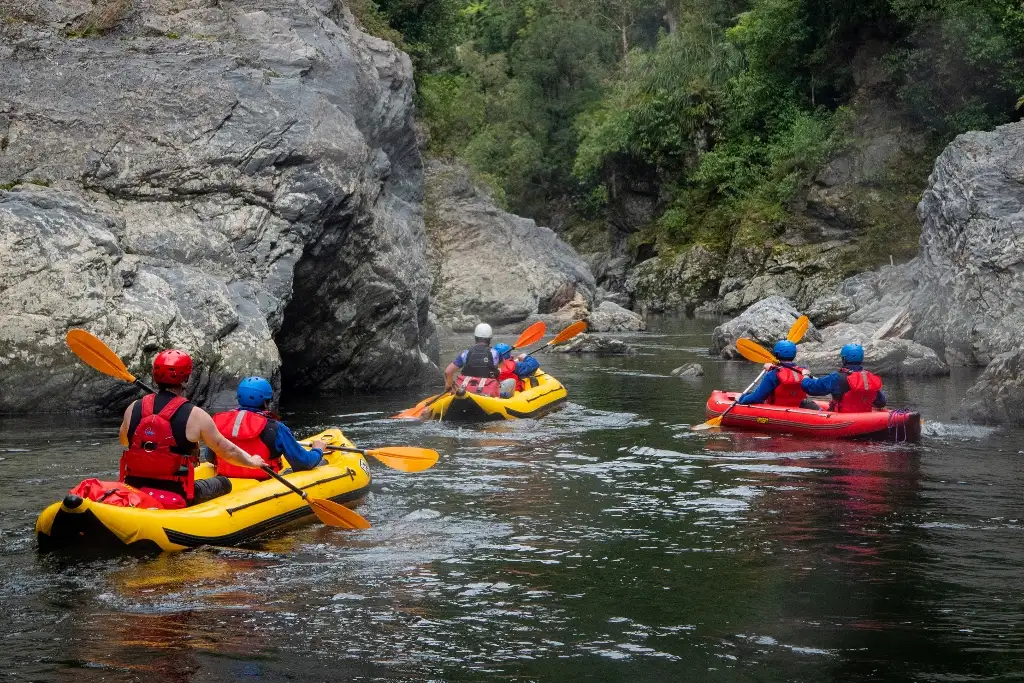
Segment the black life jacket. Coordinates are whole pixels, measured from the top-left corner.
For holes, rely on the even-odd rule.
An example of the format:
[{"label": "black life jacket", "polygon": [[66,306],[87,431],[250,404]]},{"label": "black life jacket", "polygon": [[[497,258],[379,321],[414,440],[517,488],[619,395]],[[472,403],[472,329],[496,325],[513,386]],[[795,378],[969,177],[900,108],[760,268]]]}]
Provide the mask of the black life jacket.
[{"label": "black life jacket", "polygon": [[461,370],[461,375],[468,377],[488,378],[497,379],[499,376],[499,370],[494,361],[492,351],[489,345],[485,343],[476,343],[468,351],[466,360]]}]

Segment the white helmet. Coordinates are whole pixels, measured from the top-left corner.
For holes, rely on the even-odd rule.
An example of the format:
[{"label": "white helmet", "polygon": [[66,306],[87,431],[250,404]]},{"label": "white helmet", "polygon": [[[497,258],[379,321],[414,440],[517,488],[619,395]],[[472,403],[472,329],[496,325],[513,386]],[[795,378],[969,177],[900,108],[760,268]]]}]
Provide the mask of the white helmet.
[{"label": "white helmet", "polygon": [[486,323],[479,323],[474,330],[474,337],[478,339],[484,339],[488,340],[492,338],[493,334],[493,331],[490,325]]}]

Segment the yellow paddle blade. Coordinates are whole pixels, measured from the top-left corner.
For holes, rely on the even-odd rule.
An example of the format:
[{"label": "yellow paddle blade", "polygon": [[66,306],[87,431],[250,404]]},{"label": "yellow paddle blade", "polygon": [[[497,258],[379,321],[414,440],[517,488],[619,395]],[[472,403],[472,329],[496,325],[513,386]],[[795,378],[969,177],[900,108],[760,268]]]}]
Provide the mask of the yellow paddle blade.
[{"label": "yellow paddle blade", "polygon": [[543,321],[539,321],[526,328],[512,347],[516,349],[534,344],[542,338],[546,331],[546,325]]},{"label": "yellow paddle blade", "polygon": [[440,395],[434,395],[423,400],[414,406],[410,408],[403,410],[392,416],[392,419],[418,418],[420,414],[432,401],[437,399]]},{"label": "yellow paddle blade", "polygon": [[567,327],[557,334],[548,344],[549,346],[563,343],[573,338],[587,329],[587,325],[586,321],[580,320]]},{"label": "yellow paddle blade", "polygon": [[736,348],[741,355],[748,360],[758,363],[767,363],[778,364],[778,361],[773,354],[763,347],[750,339],[741,338],[736,341]]},{"label": "yellow paddle blade", "polygon": [[366,453],[392,469],[407,472],[419,472],[433,467],[438,460],[439,456],[437,452],[430,449],[414,447],[389,447],[377,449],[368,449]]},{"label": "yellow paddle blade", "polygon": [[696,431],[702,431],[721,426],[722,416],[717,416],[710,419],[704,423],[691,427],[691,430]]},{"label": "yellow paddle blade", "polygon": [[66,336],[66,342],[72,352],[86,364],[104,374],[133,384],[137,380],[128,370],[119,357],[96,336],[85,330],[76,328],[69,331]]},{"label": "yellow paddle blade", "polygon": [[802,315],[792,325],[787,335],[788,340],[793,343],[798,343],[806,333],[809,326],[809,320],[806,315]]},{"label": "yellow paddle blade", "polygon": [[340,504],[327,499],[308,498],[307,502],[320,520],[326,525],[336,527],[354,529],[367,529],[371,528],[370,522],[354,511]]}]

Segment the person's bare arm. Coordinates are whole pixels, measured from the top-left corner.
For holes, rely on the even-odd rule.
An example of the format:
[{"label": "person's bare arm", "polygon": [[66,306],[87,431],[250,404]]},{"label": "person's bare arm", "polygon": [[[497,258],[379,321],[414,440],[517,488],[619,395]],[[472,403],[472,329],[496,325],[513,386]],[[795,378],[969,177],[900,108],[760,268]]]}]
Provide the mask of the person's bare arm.
[{"label": "person's bare arm", "polygon": [[259,467],[265,464],[261,458],[249,454],[224,437],[219,431],[209,414],[199,408],[193,408],[189,417],[186,429],[187,439],[197,443],[200,439],[215,452],[218,457],[240,466]]},{"label": "person's bare arm", "polygon": [[119,432],[119,437],[121,445],[125,447],[129,446],[128,432],[133,408],[136,402],[132,402],[125,411]]},{"label": "person's bare arm", "polygon": [[461,370],[454,363],[450,363],[447,367],[445,371],[445,390],[450,389],[453,383],[455,375]]}]

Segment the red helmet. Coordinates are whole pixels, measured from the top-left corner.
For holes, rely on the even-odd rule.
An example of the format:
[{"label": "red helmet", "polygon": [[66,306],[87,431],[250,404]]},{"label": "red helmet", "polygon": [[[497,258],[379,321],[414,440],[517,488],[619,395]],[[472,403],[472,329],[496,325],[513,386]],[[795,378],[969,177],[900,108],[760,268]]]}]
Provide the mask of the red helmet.
[{"label": "red helmet", "polygon": [[153,380],[160,385],[180,386],[185,384],[191,375],[193,368],[193,362],[189,355],[180,351],[171,349],[162,351],[155,356],[153,363]]}]

